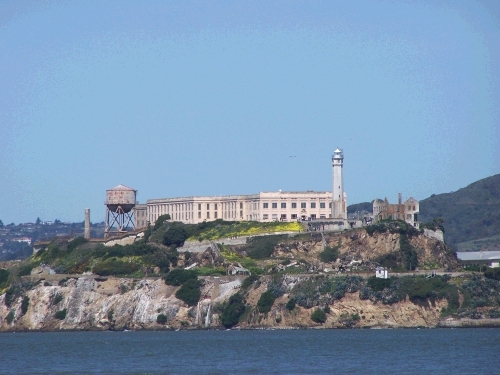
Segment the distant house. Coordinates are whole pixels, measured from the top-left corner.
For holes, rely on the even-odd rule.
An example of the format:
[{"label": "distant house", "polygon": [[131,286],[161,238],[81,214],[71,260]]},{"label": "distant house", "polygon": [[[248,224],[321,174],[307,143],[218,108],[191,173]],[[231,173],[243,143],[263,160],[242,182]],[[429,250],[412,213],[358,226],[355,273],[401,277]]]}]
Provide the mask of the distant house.
[{"label": "distant house", "polygon": [[15,238],[11,240],[14,241],[21,243],[28,243],[26,244],[31,245],[32,239],[27,237],[23,237],[19,238]]},{"label": "distant house", "polygon": [[487,265],[491,267],[500,267],[500,251],[479,251],[477,252],[457,252],[457,257],[462,265]]},{"label": "distant house", "polygon": [[377,267],[376,270],[375,274],[376,278],[380,278],[387,279],[388,277],[388,273],[387,268],[383,267]]},{"label": "distant house", "polygon": [[251,272],[247,269],[243,267],[239,262],[236,267],[235,265],[230,265],[227,270],[227,274],[230,275],[251,275]]}]

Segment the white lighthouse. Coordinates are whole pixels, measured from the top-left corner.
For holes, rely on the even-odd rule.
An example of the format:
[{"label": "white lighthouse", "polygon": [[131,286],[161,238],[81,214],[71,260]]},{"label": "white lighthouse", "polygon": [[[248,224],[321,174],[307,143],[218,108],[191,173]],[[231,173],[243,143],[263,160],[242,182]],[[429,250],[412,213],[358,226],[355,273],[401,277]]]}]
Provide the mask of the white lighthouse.
[{"label": "white lighthouse", "polygon": [[343,150],[338,148],[334,151],[334,155],[332,157],[332,178],[333,182],[332,197],[332,218],[336,219],[340,219],[347,220],[347,197],[344,191],[343,180],[343,162],[344,158],[343,154]]}]

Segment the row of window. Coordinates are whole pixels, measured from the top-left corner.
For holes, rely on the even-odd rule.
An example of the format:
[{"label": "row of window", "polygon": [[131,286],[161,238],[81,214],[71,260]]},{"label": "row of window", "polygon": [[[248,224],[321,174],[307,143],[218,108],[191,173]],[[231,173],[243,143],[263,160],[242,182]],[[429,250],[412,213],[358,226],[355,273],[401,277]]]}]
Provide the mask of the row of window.
[{"label": "row of window", "polygon": [[[218,210],[218,204],[216,203],[214,203],[214,209],[217,210]],[[210,205],[208,202],[206,205],[206,209],[209,210],[210,210]],[[202,204],[198,204],[198,210],[202,210]],[[241,210],[242,208],[243,210],[243,204],[241,201],[239,205]]]},{"label": "row of window", "polygon": [[[287,203],[283,201],[280,205],[281,209],[286,209],[287,207]],[[307,204],[305,202],[301,202],[300,204],[300,208],[303,209],[307,208]],[[273,209],[277,209],[278,207],[278,203],[274,202],[270,204]],[[326,208],[326,203],[322,202],[318,204],[320,208]],[[292,201],[291,206],[292,209],[297,208],[297,203]],[[316,202],[310,202],[310,208],[316,208]],[[265,209],[269,208],[269,203],[263,203],[263,208]],[[329,208],[331,208],[333,203],[329,203]]]},{"label": "row of window", "polygon": [[[281,221],[286,220],[287,220],[287,215],[285,214],[281,214],[279,218]],[[297,214],[291,214],[291,220],[295,220],[299,217],[298,216]],[[263,214],[263,220],[269,220],[269,214]],[[272,214],[272,220],[276,220],[278,219],[278,215],[276,214]],[[317,218],[315,214],[311,214],[310,217],[311,219],[315,219]],[[321,220],[326,218],[326,215],[320,215]],[[328,216],[331,217],[331,215]],[[305,219],[305,217],[302,218]]]}]

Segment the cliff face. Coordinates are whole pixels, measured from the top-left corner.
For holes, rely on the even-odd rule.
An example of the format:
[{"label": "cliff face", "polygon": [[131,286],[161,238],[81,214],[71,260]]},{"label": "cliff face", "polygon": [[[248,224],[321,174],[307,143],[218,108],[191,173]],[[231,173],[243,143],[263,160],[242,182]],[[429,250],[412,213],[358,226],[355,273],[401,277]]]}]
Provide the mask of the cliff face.
[{"label": "cliff face", "polygon": [[[0,331],[106,330],[184,328],[208,328],[221,327],[217,305],[239,290],[242,278],[222,278],[214,295],[214,278],[207,277],[202,288],[202,299],[198,306],[190,307],[175,297],[174,293],[178,287],[166,286],[162,280],[145,279],[137,281],[130,279],[110,279],[103,281],[82,278],[67,280],[64,286],[46,286],[42,282],[24,293],[30,302],[27,312],[23,315],[21,307],[23,296],[16,297],[8,308],[5,304],[5,294],[0,297]],[[250,307],[250,311],[241,321],[241,328],[272,327],[400,327],[435,326],[438,321],[441,308],[446,305],[446,301],[438,301],[433,305],[428,304],[420,305],[405,301],[389,305],[374,303],[369,300],[360,300],[359,293],[347,293],[342,299],[329,302],[330,312],[325,323],[321,325],[313,322],[310,317],[313,309],[297,306],[290,312],[284,307],[289,299],[288,292],[276,299],[269,313],[260,315],[255,308],[262,293],[268,289],[271,278],[265,278],[246,293],[246,302]],[[302,278],[309,276],[295,276],[290,279],[289,291]],[[158,314],[164,314],[167,318],[167,325],[162,325],[156,322]],[[66,316],[60,320],[55,317],[56,312],[66,309]],[[359,320],[349,319],[355,314],[359,316]],[[12,321],[8,322],[9,313],[13,314]]]},{"label": "cliff face", "polygon": [[[339,246],[339,257],[350,261],[354,260],[363,262],[372,261],[392,253],[400,257],[400,233],[374,233],[370,235],[363,229],[336,234],[325,234],[325,245],[331,247]],[[416,250],[420,268],[443,268],[449,270],[457,270],[460,266],[453,251],[440,241],[420,234],[409,238],[409,242]],[[319,233],[312,233],[309,238],[298,241],[292,239],[287,242],[276,247],[273,255],[277,257],[291,257],[295,259],[303,259],[310,263],[318,262],[319,254],[323,249],[322,238]]]}]

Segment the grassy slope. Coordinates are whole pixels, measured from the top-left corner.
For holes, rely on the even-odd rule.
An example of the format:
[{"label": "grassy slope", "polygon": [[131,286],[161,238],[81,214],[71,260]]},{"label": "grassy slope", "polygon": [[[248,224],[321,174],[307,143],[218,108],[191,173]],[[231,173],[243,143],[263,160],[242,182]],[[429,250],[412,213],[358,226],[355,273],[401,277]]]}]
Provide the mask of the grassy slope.
[{"label": "grassy slope", "polygon": [[[420,201],[420,222],[429,221],[437,217],[443,218],[447,242],[456,250],[459,243],[480,239],[484,239],[498,235],[500,231],[500,174],[477,181],[455,192],[435,195]],[[500,248],[500,240],[493,238],[494,244],[489,244],[491,250],[493,247]]]}]

